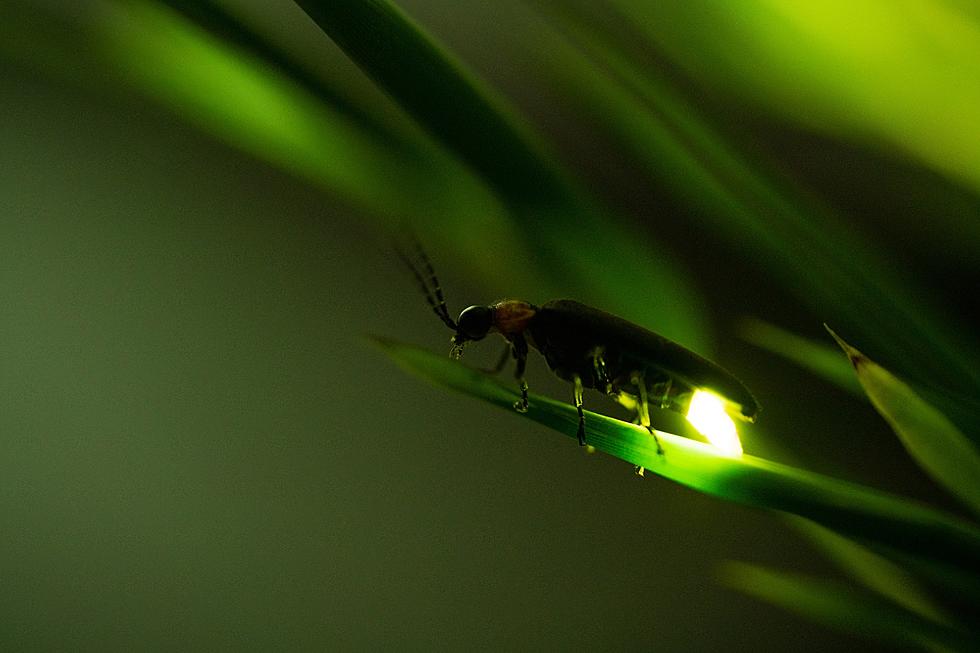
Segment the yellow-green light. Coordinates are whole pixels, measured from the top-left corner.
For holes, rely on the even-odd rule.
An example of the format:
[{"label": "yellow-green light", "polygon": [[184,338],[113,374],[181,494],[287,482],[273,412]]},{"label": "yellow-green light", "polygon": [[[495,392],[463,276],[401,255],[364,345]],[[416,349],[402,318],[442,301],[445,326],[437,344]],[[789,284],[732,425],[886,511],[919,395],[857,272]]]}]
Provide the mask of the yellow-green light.
[{"label": "yellow-green light", "polygon": [[740,456],[743,451],[734,422],[726,412],[724,400],[715,394],[704,390],[697,390],[692,396],[686,418],[714,446],[726,455],[734,457]]}]

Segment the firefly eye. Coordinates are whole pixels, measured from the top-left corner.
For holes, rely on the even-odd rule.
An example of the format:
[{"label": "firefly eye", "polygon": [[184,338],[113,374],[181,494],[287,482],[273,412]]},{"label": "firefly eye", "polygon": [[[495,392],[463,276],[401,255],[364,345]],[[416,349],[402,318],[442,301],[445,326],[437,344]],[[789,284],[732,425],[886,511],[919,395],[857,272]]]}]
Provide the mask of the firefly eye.
[{"label": "firefly eye", "polygon": [[479,340],[485,337],[489,331],[493,323],[493,313],[492,309],[486,306],[470,306],[461,312],[457,321],[458,331],[469,340]]}]

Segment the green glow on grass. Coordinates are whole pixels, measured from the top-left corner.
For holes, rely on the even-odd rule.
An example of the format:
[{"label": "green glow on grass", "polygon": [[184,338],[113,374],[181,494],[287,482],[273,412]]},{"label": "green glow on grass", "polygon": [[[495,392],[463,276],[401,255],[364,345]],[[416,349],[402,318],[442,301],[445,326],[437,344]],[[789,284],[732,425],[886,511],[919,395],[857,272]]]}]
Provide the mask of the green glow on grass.
[{"label": "green glow on grass", "polygon": [[[119,5],[106,5],[91,23],[92,37],[104,57],[129,84],[163,104],[185,120],[229,144],[287,170],[316,185],[381,213],[411,204],[418,196],[402,190],[424,187],[427,165],[413,159],[411,164],[358,127],[341,112],[307,92],[261,60],[231,46],[159,3],[135,1]],[[458,183],[460,197],[472,189],[464,182]],[[440,167],[435,175],[447,172]],[[449,198],[457,191],[444,194]]]}]

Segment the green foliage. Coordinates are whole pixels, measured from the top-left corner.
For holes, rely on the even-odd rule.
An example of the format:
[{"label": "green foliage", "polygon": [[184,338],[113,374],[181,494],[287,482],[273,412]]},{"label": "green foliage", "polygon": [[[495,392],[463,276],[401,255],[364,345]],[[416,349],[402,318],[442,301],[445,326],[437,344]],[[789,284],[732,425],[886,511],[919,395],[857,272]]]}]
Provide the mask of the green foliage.
[{"label": "green foliage", "polygon": [[722,580],[735,588],[832,626],[866,635],[872,633],[881,640],[900,645],[916,644],[930,650],[975,651],[980,644],[978,637],[962,628],[939,624],[897,607],[872,594],[859,592],[838,584],[743,563],[731,563],[722,569]]},{"label": "green foliage", "polygon": [[910,454],[934,479],[960,498],[976,512],[980,514],[980,455],[966,436],[942,413],[922,398],[910,386],[851,346],[831,331],[832,335],[850,359],[859,380],[875,408],[886,419]]},{"label": "green foliage", "polygon": [[856,395],[863,395],[863,390],[846,359],[828,344],[818,342],[799,336],[779,327],[757,319],[744,319],[739,326],[739,335],[748,342],[782,356],[843,389]]},{"label": "green foliage", "polygon": [[[590,3],[538,0],[560,20],[597,65],[610,72],[607,80],[571,54],[555,60],[554,73],[566,80],[570,96],[585,94],[587,104],[624,151],[644,166],[652,179],[667,187],[693,209],[685,218],[699,221],[737,248],[746,248],[748,259],[764,262],[766,269],[779,269],[778,281],[803,304],[864,339],[872,339],[884,355],[908,376],[934,378],[946,383],[980,389],[980,374],[975,347],[931,309],[922,290],[902,279],[872,243],[860,240],[840,217],[777,173],[764,160],[741,147],[721,117],[712,115],[684,96],[683,90],[656,66],[650,66],[651,52],[656,52],[661,23],[633,19],[657,11],[653,3],[611,3],[621,9]],[[602,18],[611,14],[622,19],[612,25]],[[742,12],[734,5],[728,11]]]},{"label": "green foliage", "polygon": [[[527,247],[538,255],[542,276],[563,280],[557,287],[572,283],[581,293],[602,296],[610,307],[643,322],[657,321],[667,335],[684,335],[693,348],[704,349],[708,344],[692,308],[696,304],[685,280],[668,261],[670,254],[653,249],[654,243],[640,244],[577,185],[538,139],[503,102],[389,2],[364,2],[357,0],[303,0],[298,2],[331,38],[435,138],[475,169],[510,208],[510,216],[525,238]],[[650,285],[672,289],[669,303],[646,292]],[[616,252],[614,257],[596,256],[599,252]],[[638,304],[635,297],[648,297],[650,301]]]},{"label": "green foliage", "polygon": [[[831,322],[875,361],[838,337],[846,358],[824,344],[759,319],[742,321],[743,339],[782,356],[875,406],[922,469],[972,509],[980,512],[980,354],[976,334],[937,302],[915,276],[901,271],[902,254],[850,224],[848,212],[786,170],[728,116],[730,105],[785,132],[809,129],[845,149],[873,152],[854,184],[862,192],[882,159],[911,159],[911,171],[888,191],[916,218],[927,211],[941,222],[905,226],[916,246],[955,252],[967,275],[977,271],[978,142],[972,130],[980,107],[980,17],[968,3],[928,0],[896,13],[889,3],[683,3],[532,0],[540,15],[521,54],[625,168],[633,167],[629,190],[651,191],[659,203],[628,209],[596,188],[547,131],[390,0],[300,0],[288,8],[221,0],[88,0],[67,11],[55,4],[16,0],[0,5],[0,58],[102,91],[146,97],[218,139],[302,179],[387,229],[403,221],[451,246],[458,265],[497,293],[530,283],[539,300],[565,295],[604,307],[705,353],[718,347],[713,305],[722,300],[695,272],[718,265],[733,282],[725,292],[741,297],[758,292],[752,279],[765,278],[787,295],[809,323]],[[804,518],[793,523],[866,588],[842,587],[745,564],[727,567],[725,581],[746,592],[839,628],[861,628],[884,640],[952,650],[975,649],[977,625],[961,618],[954,606],[980,593],[980,533],[976,524],[895,495],[755,457],[725,458],[699,443],[663,432],[666,457],[661,459],[645,430],[589,412],[589,441],[596,448],[708,495]],[[509,409],[515,392],[486,376],[408,345],[378,341],[395,362],[430,380]],[[577,414],[566,404],[534,395],[527,417],[574,438]],[[269,18],[291,15],[295,31],[340,49],[304,53],[273,37]],[[802,422],[791,427],[803,438],[824,437]],[[877,29],[854,32],[847,25],[872,23]],[[865,436],[840,422],[847,439]]]}]

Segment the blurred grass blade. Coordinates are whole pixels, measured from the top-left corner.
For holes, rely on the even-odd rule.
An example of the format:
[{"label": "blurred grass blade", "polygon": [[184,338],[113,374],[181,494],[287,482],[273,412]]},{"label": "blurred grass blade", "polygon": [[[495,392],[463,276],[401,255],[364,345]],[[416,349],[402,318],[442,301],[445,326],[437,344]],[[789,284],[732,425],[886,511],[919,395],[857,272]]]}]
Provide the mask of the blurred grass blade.
[{"label": "blurred grass blade", "polygon": [[[665,250],[650,242],[638,242],[636,235],[620,225],[575,184],[542,142],[502,100],[392,3],[385,0],[296,0],[298,4],[336,44],[428,132],[484,178],[510,209],[515,228],[526,240],[526,250],[535,260],[547,293],[573,296],[644,324],[703,353],[708,345],[700,303],[687,278]],[[651,292],[666,287],[671,292]]]},{"label": "blurred grass blade", "polygon": [[449,148],[477,170],[510,201],[520,203],[537,201],[558,205],[568,199],[570,191],[567,182],[542,152],[542,146],[520,123],[510,110],[444,49],[426,34],[394,5],[386,0],[297,0],[297,4],[373,79],[381,86],[409,113]]},{"label": "blurred grass blade", "polygon": [[[976,116],[980,114],[980,30],[975,0],[931,0],[902,3],[902,12],[889,0],[797,2],[754,0],[712,4],[708,11],[699,3],[667,3],[648,0],[613,0],[680,66],[704,84],[734,100],[754,104],[783,119],[817,131],[915,159],[968,186],[980,191],[980,142],[976,137]],[[960,235],[975,243],[980,235],[977,220],[961,224]],[[956,229],[956,223],[929,224],[930,229]],[[871,31],[858,25],[875,26]]]},{"label": "blurred grass blade", "polygon": [[856,371],[858,379],[875,407],[891,426],[909,453],[930,476],[980,515],[980,454],[967,437],[941,412],[921,398],[909,385],[870,359],[842,339],[828,327],[829,331],[844,351]]},{"label": "blurred grass blade", "polygon": [[864,391],[854,375],[852,369],[833,347],[797,335],[764,321],[752,318],[745,318],[738,324],[737,331],[742,339],[761,348],[777,354],[829,381],[835,385],[856,395],[864,397]]},{"label": "blurred grass blade", "polygon": [[481,217],[501,212],[499,203],[478,179],[435,148],[424,156],[394,147],[351,117],[348,110],[331,105],[326,91],[313,95],[286,77],[255,51],[232,45],[215,35],[233,29],[209,24],[210,32],[160,3],[149,0],[110,2],[96,0],[73,8],[14,1],[0,4],[0,55],[18,63],[110,95],[128,98],[126,91],[135,89],[201,130],[237,148],[289,172],[375,216],[427,216],[435,212],[460,213]]},{"label": "blurred grass blade", "polygon": [[591,67],[573,53],[548,59],[553,74],[563,80],[569,97],[579,99],[625,151],[644,167],[657,187],[678,197],[688,208],[677,217],[702,221],[741,252],[749,247],[749,258],[757,261],[816,314],[831,316],[860,336],[911,379],[930,379],[945,386],[980,389],[980,354],[971,333],[942,316],[925,293],[909,284],[870,242],[865,241],[841,218],[766,164],[727,129],[724,118],[690,97],[679,78],[661,71],[672,69],[650,41],[648,31],[656,28],[633,19],[634,10],[616,10],[612,5],[561,0],[537,0],[594,62]]},{"label": "blurred grass blade", "polygon": [[[903,567],[859,544],[809,520],[787,515],[787,521],[793,528],[806,537],[830,559],[862,584],[899,605],[935,622],[950,623],[948,615],[920,584]],[[759,320],[745,320],[738,326],[743,338],[773,352],[778,353],[864,399],[867,397],[848,363],[835,349],[801,337]],[[980,582],[971,588],[965,574],[945,573],[940,570],[930,569],[929,577],[941,576],[938,582],[945,590],[954,588],[949,581],[952,576],[960,583],[952,593],[958,596],[975,597],[980,590]],[[793,455],[783,451],[778,459],[793,464]]]},{"label": "blurred grass blade", "polygon": [[898,565],[859,544],[809,520],[796,517],[788,517],[794,527],[805,534],[833,560],[853,577],[867,587],[900,606],[936,623],[949,624],[952,620],[939,605],[923,590],[912,576]]},{"label": "blurred grass blade", "polygon": [[726,584],[747,594],[775,604],[824,624],[865,637],[907,646],[916,645],[930,649],[969,652],[980,650],[980,640],[976,635],[936,623],[894,606],[866,593],[829,582],[740,562],[731,562],[721,569],[720,577]]},{"label": "blurred grass blade", "polygon": [[964,572],[961,568],[938,561],[928,560],[918,557],[900,555],[895,556],[895,561],[929,587],[932,592],[941,599],[949,599],[951,606],[960,605],[980,605],[980,574]]},{"label": "blurred grass blade", "polygon": [[[406,158],[359,129],[339,112],[300,89],[251,56],[229,46],[157,2],[133,1],[120,5],[108,5],[95,16],[93,24],[99,44],[123,75],[140,89],[175,109],[182,117],[238,147],[270,161],[322,187],[381,214],[418,209],[419,188],[429,187],[425,172],[438,178],[448,176],[449,170],[429,167],[425,161]],[[480,193],[478,185],[461,178],[454,191]]]},{"label": "blurred grass blade", "polygon": [[[976,572],[980,571],[980,529],[952,516],[911,501],[868,488],[755,457],[726,458],[709,445],[675,435],[657,432],[667,456],[658,456],[655,443],[644,428],[587,411],[588,443],[604,452],[699,491],[739,503],[781,511],[804,517],[848,536],[914,556],[940,561]],[[383,339],[374,340],[397,364],[426,379],[510,410],[518,393],[480,372],[420,348]],[[575,439],[578,420],[574,406],[533,394],[525,416]]]},{"label": "blurred grass blade", "polygon": [[[761,348],[782,356],[788,360],[843,389],[862,398],[868,397],[847,360],[841,356],[836,348],[805,338],[763,321],[747,317],[738,324],[737,331],[741,338]],[[916,390],[920,397],[943,413],[975,444],[980,442],[980,406],[976,400],[962,394],[954,393],[950,390],[918,386]]]},{"label": "blurred grass blade", "polygon": [[258,58],[272,66],[326,105],[343,114],[345,119],[356,125],[366,133],[391,147],[411,149],[411,145],[403,135],[373,116],[366,107],[356,105],[335,87],[297,63],[268,39],[243,21],[218,0],[160,0],[166,5],[206,30],[218,39]]}]

